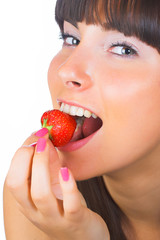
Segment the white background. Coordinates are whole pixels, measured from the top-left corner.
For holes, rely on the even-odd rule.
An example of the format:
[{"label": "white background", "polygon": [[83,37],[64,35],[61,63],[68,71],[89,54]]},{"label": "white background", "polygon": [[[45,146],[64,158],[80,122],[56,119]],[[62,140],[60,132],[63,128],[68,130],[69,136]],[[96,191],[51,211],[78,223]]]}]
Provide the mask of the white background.
[{"label": "white background", "polygon": [[47,77],[48,66],[49,66],[51,60],[61,47],[61,42],[59,39],[59,30],[54,19],[54,11],[56,0],[29,0],[25,1],[19,0],[8,0],[6,1],[0,1],[0,239],[5,240],[3,224],[3,199],[2,195],[3,189],[3,184],[12,158],[16,150],[31,133],[39,129],[40,129],[40,118],[43,112],[52,108],[51,100],[48,88]]}]

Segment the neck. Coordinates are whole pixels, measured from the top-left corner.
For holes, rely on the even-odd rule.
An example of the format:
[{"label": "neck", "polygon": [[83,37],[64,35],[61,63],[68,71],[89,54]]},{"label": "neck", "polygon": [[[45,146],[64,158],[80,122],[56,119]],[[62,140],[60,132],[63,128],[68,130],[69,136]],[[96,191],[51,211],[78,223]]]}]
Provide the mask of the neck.
[{"label": "neck", "polygon": [[[108,174],[104,176],[104,180],[107,187],[113,199],[121,209],[130,221],[134,228],[135,228],[137,232],[139,228],[143,228],[150,229],[148,228],[156,229],[159,233],[158,239],[160,239],[160,233],[159,229],[160,221],[160,157],[158,157],[158,154],[154,154],[154,156],[148,156],[147,158],[139,160],[131,165],[113,173]],[[144,234],[142,238],[144,239]],[[145,238],[146,239],[150,238]]]}]

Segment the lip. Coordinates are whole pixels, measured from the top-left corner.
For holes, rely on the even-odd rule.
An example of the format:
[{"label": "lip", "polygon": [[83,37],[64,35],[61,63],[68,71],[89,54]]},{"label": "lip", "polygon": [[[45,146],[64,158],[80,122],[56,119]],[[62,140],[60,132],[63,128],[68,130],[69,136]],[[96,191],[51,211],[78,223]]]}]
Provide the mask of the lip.
[{"label": "lip", "polygon": [[81,148],[89,142],[96,134],[101,128],[97,130],[97,131],[85,138],[74,142],[70,142],[64,146],[63,147],[59,147],[58,150],[66,152],[70,152],[75,151]]}]

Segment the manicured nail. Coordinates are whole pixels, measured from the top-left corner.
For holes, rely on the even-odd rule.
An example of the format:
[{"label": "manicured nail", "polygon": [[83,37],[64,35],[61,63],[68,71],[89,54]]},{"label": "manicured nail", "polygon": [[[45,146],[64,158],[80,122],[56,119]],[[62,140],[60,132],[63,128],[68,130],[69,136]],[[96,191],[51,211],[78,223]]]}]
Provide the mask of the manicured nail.
[{"label": "manicured nail", "polygon": [[37,142],[37,148],[36,149],[37,153],[40,153],[44,151],[46,146],[46,139],[44,138],[39,138]]},{"label": "manicured nail", "polygon": [[60,170],[61,172],[62,178],[66,183],[69,179],[69,172],[67,167],[63,168],[61,168]]},{"label": "manicured nail", "polygon": [[47,128],[43,128],[41,129],[35,133],[35,136],[39,137],[43,137],[48,133],[48,129]]}]

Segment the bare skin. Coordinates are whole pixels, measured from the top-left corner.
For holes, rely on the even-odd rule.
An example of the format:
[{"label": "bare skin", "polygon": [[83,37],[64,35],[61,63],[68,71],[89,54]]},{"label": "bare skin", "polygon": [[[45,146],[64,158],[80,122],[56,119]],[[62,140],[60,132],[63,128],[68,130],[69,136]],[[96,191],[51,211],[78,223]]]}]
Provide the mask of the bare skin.
[{"label": "bare skin", "polygon": [[[103,31],[100,26],[79,23],[77,28],[66,22],[64,24],[64,32],[72,36],[65,39],[63,48],[51,62],[48,74],[48,81],[54,108],[60,108],[58,101],[66,102],[72,105],[77,104],[86,107],[100,117],[103,122],[103,126],[87,144],[78,150],[69,152],[59,151],[58,158],[54,157],[54,161],[58,173],[58,167],[64,166],[68,167],[71,171],[73,175],[73,179],[80,180],[96,176],[103,175],[106,184],[114,200],[122,209],[131,222],[136,233],[134,239],[139,240],[146,239],[144,240],[160,239],[159,223],[160,215],[160,164],[159,160],[160,150],[160,79],[160,55],[157,50],[151,47],[134,37],[125,37],[123,34],[116,31]],[[31,233],[30,239],[39,238],[39,231],[45,231],[38,217],[36,224],[38,227],[35,234],[35,229],[30,222],[26,223],[23,217],[17,216],[16,221],[13,213],[10,221],[9,220],[9,213],[18,208],[11,207],[9,211],[6,207],[6,230],[8,234],[11,227],[10,222],[14,222],[14,230],[19,224],[26,225],[26,236]],[[16,158],[15,156],[6,181],[5,205],[9,204],[13,205],[15,194],[17,199],[18,189],[12,186],[12,173],[13,166],[16,167]],[[102,231],[102,239],[107,230],[99,218],[100,227]],[[9,240],[17,239],[12,230],[12,235],[8,235]],[[127,43],[130,54],[126,54],[124,42]],[[50,175],[58,180],[57,173],[51,171]],[[36,139],[29,138],[30,143]],[[12,191],[12,196],[7,190]],[[27,215],[26,210],[23,214]],[[18,178],[15,183],[18,184]],[[50,237],[47,235],[46,240]]]},{"label": "bare skin", "polygon": [[[59,170],[61,165],[59,157],[56,150],[46,134],[42,139],[31,135],[17,151],[14,156],[7,176],[4,191],[4,213],[6,229],[6,236],[7,240],[22,239],[64,240],[85,239],[91,240],[99,238],[108,240],[110,239],[108,230],[105,223],[101,217],[88,209],[84,199],[78,190],[73,175],[69,172],[69,181],[64,181]],[[45,150],[38,152],[39,140],[45,140]],[[61,200],[57,194],[57,184],[61,191]],[[35,142],[36,140],[37,144],[36,148],[29,145]]]}]

